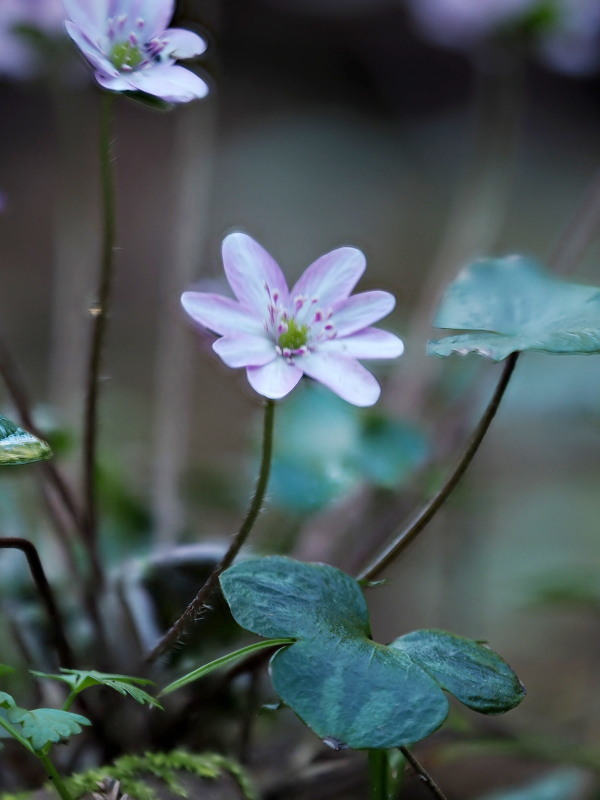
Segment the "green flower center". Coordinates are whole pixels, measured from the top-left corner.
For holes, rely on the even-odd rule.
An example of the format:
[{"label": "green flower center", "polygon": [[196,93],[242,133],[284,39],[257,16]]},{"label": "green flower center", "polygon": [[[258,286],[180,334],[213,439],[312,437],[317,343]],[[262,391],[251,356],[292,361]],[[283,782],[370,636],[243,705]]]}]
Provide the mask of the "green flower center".
[{"label": "green flower center", "polygon": [[141,64],[143,60],[143,56],[139,48],[128,41],[115,43],[112,48],[110,54],[110,59],[114,66],[119,70],[126,68],[134,69]]},{"label": "green flower center", "polygon": [[294,319],[291,318],[286,320],[287,330],[279,336],[278,343],[282,349],[288,349],[292,351],[299,349],[307,343],[309,327],[306,325],[298,325]]}]

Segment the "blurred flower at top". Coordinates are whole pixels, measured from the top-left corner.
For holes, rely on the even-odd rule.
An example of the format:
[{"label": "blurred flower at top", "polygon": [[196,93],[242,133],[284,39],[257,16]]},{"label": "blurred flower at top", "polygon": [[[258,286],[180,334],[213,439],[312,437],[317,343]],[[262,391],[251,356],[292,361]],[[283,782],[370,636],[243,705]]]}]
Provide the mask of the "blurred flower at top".
[{"label": "blurred flower at top", "polygon": [[184,102],[203,97],[208,93],[208,85],[193,72],[175,64],[176,59],[190,58],[204,52],[207,44],[200,36],[188,30],[167,27],[174,13],[174,0],[63,0],[67,15],[66,27],[68,33],[95,70],[95,78],[103,87],[112,91],[137,91],[157,97],[168,102]]},{"label": "blurred flower at top", "polygon": [[468,49],[487,39],[498,38],[519,40],[528,42],[537,56],[549,66],[560,71],[574,75],[591,73],[600,67],[600,0],[406,0],[419,27],[430,38],[446,46]]},{"label": "blurred flower at top", "polygon": [[64,25],[65,13],[62,0],[0,0],[0,74],[14,78],[30,78],[36,76],[43,66],[43,55],[35,36],[40,34],[47,37],[56,38],[64,36]]}]

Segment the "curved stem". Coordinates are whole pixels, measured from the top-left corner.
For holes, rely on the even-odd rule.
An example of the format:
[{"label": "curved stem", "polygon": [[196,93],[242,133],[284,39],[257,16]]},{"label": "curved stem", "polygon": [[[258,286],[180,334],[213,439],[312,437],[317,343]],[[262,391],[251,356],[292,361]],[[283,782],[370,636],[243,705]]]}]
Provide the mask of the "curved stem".
[{"label": "curved stem", "polygon": [[[520,353],[513,353],[508,358],[495,391],[478,425],[464,449],[447,481],[413,519],[396,535],[391,543],[356,577],[360,580],[372,580],[405,549],[432,519],[453,491],[476,453],[494,417],[512,375]],[[563,274],[569,272],[581,257],[586,248],[597,233],[600,226],[600,169],[595,174],[584,197],[549,257],[549,264],[554,271]]]},{"label": "curved stem", "polygon": [[63,626],[62,619],[50,585],[48,581],[40,558],[36,548],[33,543],[26,539],[15,537],[1,537],[0,542],[0,549],[20,549],[26,557],[31,574],[41,599],[46,608],[51,627],[54,644],[61,666],[71,668],[75,666],[75,660]]},{"label": "curved stem", "polygon": [[407,747],[400,747],[399,749],[406,759],[411,765],[423,783],[438,800],[447,800],[446,796],[432,778],[418,761]]},{"label": "curved stem", "polygon": [[377,556],[373,562],[358,575],[358,580],[371,580],[378,576],[416,536],[420,533],[436,514],[456,487],[472,460],[488,430],[503,397],[518,359],[518,353],[513,353],[507,360],[500,379],[492,397],[478,425],[468,441],[448,479],[431,499],[417,514],[394,538],[384,551]]},{"label": "curved stem", "polygon": [[102,253],[99,280],[96,299],[90,309],[92,317],[92,330],[88,364],[83,435],[83,477],[85,501],[85,543],[96,580],[102,583],[102,569],[98,551],[96,474],[98,417],[98,401],[101,363],[113,284],[115,232],[115,210],[112,143],[112,125],[114,94],[107,92],[103,98],[100,143],[101,186],[103,217]]},{"label": "curved stem", "polygon": [[154,661],[170,648],[182,635],[197,616],[201,613],[217,586],[220,574],[230,566],[248,537],[260,512],[264,498],[269,478],[272,457],[275,404],[274,400],[267,400],[265,406],[265,413],[262,446],[262,455],[259,473],[256,485],[249,507],[238,531],[233,538],[229,547],[223,558],[214,568],[210,575],[193,600],[180,617],[166,633],[146,658],[147,663]]},{"label": "curved stem", "polygon": [[72,796],[68,790],[60,775],[56,769],[48,756],[44,754],[36,753],[36,754],[44,766],[45,770],[61,800],[73,800]]}]

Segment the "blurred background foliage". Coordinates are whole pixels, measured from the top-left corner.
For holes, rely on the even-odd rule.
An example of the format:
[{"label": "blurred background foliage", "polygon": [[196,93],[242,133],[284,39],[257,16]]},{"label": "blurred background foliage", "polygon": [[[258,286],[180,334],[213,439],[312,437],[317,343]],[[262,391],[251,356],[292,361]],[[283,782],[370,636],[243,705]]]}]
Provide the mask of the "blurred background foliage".
[{"label": "blurred background foliage", "polygon": [[[177,302],[182,289],[221,282],[220,241],[232,229],[246,230],[272,253],[292,280],[321,253],[348,243],[365,250],[369,267],[360,287],[391,290],[399,300],[386,326],[404,336],[407,352],[397,364],[378,371],[385,389],[375,410],[356,410],[315,387],[305,386],[280,405],[270,512],[261,517],[254,548],[328,560],[355,571],[433,490],[483,407],[501,368],[474,358],[442,360],[424,356],[439,292],[470,258],[519,252],[545,261],[580,201],[600,161],[600,80],[592,62],[567,67],[527,26],[441,44],[429,37],[402,0],[243,0],[188,0],[177,5],[177,22],[206,34],[211,46],[199,68],[214,88],[208,100],[162,114],[122,100],[117,117],[119,243],[116,297],[105,364],[102,419],[102,480],[105,552],[116,574],[129,557],[154,558],[179,543],[216,543],[230,534],[251,489],[261,406],[240,372],[227,372],[210,353],[210,342],[185,324]],[[590,765],[600,740],[599,660],[600,368],[593,357],[522,356],[498,417],[464,481],[443,511],[368,596],[380,642],[417,627],[439,627],[489,643],[509,661],[528,688],[528,700],[483,734],[523,744],[516,757],[533,759],[539,777],[545,757]],[[22,371],[40,425],[76,486],[86,324],[99,250],[97,146],[99,95],[81,64],[58,35],[27,79],[5,68],[0,85],[0,188],[1,336]],[[60,584],[64,566],[37,500],[31,468],[1,473],[1,535],[35,537],[50,575]],[[18,554],[1,553],[5,647],[30,591]],[[528,794],[489,794],[497,799],[590,797],[590,780],[567,771],[554,774]],[[575,269],[578,281],[598,284],[600,248],[596,240]],[[462,798],[510,784],[499,766],[494,781],[473,775]],[[9,395],[2,391],[2,411],[16,418]],[[514,780],[530,776],[515,766]]]}]

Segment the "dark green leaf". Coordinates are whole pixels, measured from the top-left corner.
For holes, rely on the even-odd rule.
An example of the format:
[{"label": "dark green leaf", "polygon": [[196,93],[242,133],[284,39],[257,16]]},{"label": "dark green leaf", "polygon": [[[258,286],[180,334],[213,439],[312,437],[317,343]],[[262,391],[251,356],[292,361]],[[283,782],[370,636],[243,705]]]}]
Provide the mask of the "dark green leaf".
[{"label": "dark green leaf", "polygon": [[335,636],[303,640],[274,655],[271,664],[273,685],[283,701],[292,708],[321,739],[334,738],[355,749],[371,749],[399,747],[425,738],[442,724],[448,714],[448,701],[434,680],[403,654],[359,636],[346,635],[339,638]]},{"label": "dark green leaf", "polygon": [[52,452],[48,444],[19,427],[4,416],[0,415],[0,465],[20,465],[47,459],[52,456]]},{"label": "dark green leaf", "polygon": [[34,750],[41,751],[47,744],[61,741],[81,732],[81,726],[91,724],[88,719],[78,714],[51,708],[41,708],[30,711],[19,708],[12,708],[7,713],[7,718],[10,723],[17,723],[21,725],[20,734],[30,742]]},{"label": "dark green leaf", "polygon": [[507,258],[479,260],[464,269],[446,292],[434,321],[436,327],[455,330],[463,333],[428,343],[428,353],[443,356],[457,353],[463,355],[474,352],[498,361],[512,353],[527,350],[541,351],[553,354],[590,354],[600,352],[600,289],[573,283],[557,278],[533,261],[521,256],[512,256]]},{"label": "dark green leaf", "polygon": [[368,613],[361,589],[355,580],[341,571],[327,565],[307,564],[283,557],[274,556],[267,558],[241,562],[225,571],[220,578],[222,588],[235,620],[243,627],[264,637],[301,637],[312,638],[335,631],[355,635],[370,636],[370,629]]},{"label": "dark green leaf", "polygon": [[[322,739],[334,739],[357,749],[393,748],[419,741],[440,726],[449,713],[444,688],[482,713],[498,713],[517,705],[524,691],[509,667],[496,654],[479,644],[437,631],[415,632],[387,646],[372,642],[366,604],[359,583],[339,570],[328,565],[306,564],[279,556],[238,563],[221,574],[221,586],[234,618],[244,627],[264,637],[289,636],[299,641],[276,653],[271,660],[272,680],[279,695]],[[449,663],[439,663],[446,651]]]},{"label": "dark green leaf", "polygon": [[440,685],[468,707],[485,714],[504,713],[518,704],[525,694],[523,686],[509,666],[492,650],[474,641],[439,630],[420,630],[407,634],[392,642],[390,646],[405,653],[431,675]]}]

